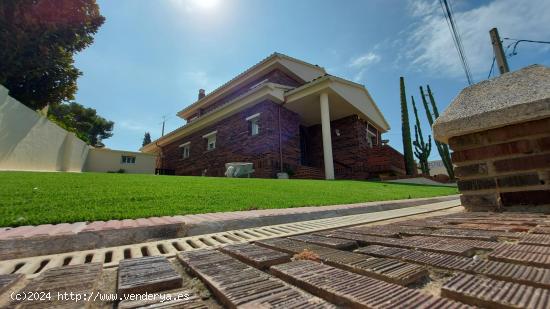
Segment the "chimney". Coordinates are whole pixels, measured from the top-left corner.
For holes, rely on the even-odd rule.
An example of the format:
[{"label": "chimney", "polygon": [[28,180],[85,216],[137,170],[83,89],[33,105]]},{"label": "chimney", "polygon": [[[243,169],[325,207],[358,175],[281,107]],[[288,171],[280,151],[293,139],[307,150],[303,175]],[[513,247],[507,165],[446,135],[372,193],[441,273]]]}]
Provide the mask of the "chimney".
[{"label": "chimney", "polygon": [[205,90],[203,89],[199,89],[198,98],[198,100],[203,99],[201,98],[205,97]]}]

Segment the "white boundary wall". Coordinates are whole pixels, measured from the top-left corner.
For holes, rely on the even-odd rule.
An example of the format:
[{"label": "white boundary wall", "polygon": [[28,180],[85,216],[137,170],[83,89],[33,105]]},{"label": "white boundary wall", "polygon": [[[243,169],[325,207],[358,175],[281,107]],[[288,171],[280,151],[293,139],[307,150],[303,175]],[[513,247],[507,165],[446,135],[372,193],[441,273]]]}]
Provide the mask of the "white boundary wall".
[{"label": "white boundary wall", "polygon": [[76,137],[74,133],[66,131],[43,116],[27,107],[8,95],[8,90],[0,84],[0,170],[52,171],[65,171],[78,172],[82,171],[90,147],[84,142]]},{"label": "white boundary wall", "polygon": [[[24,105],[8,95],[8,90],[0,84],[0,170],[34,171],[101,172],[116,171],[123,169],[128,173],[141,173],[154,174],[156,164],[156,155],[137,152],[113,150],[102,148],[94,148],[89,146],[74,134],[63,129],[43,116]],[[121,161],[123,155],[136,157],[134,164],[125,164]]]}]

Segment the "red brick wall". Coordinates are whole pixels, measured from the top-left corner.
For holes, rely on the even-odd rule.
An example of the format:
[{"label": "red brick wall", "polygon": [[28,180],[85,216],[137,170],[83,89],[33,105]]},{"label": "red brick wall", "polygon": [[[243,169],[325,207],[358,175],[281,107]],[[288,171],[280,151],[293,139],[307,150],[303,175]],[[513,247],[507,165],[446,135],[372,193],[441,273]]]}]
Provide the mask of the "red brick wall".
[{"label": "red brick wall", "polygon": [[[163,147],[163,168],[176,170],[176,175],[201,175],[206,168],[206,176],[222,176],[225,171],[225,163],[232,162],[253,162],[255,170],[254,177],[273,177],[278,172],[279,158],[279,144],[278,113],[279,105],[271,101],[266,100],[236,114],[222,120],[216,124],[201,130]],[[299,142],[299,115],[281,107],[281,115],[283,150],[283,159],[285,164],[297,166],[300,157]],[[254,137],[249,135],[249,124],[245,118],[256,113],[260,113],[260,133]],[[206,140],[202,136],[217,129],[216,150],[206,151]],[[182,160],[180,144],[191,142],[190,157]]]},{"label": "red brick wall", "polygon": [[[404,165],[403,156],[398,152],[389,146],[380,146],[381,136],[380,132],[378,138],[379,144],[371,148],[368,146],[366,129],[368,124],[363,120],[359,119],[357,115],[353,115],[340,119],[331,122],[331,132],[333,151],[333,156],[336,178],[359,179],[364,179],[377,177],[379,173],[386,172],[393,172],[397,174],[404,174]],[[307,128],[308,136],[308,145],[309,153],[308,160],[312,166],[323,168],[324,167],[321,129],[321,125],[315,125]],[[336,130],[341,134],[336,136]]]},{"label": "red brick wall", "polygon": [[454,151],[452,156],[455,166],[455,175],[459,178],[458,187],[462,194],[462,202],[465,207],[476,210],[480,209],[501,210],[509,208],[524,209],[518,206],[530,207],[546,205],[550,206],[550,118],[538,120],[451,138],[448,143]]},{"label": "red brick wall", "polygon": [[[262,76],[257,78],[250,82],[242,86],[237,88],[233,91],[221,98],[210,104],[206,107],[201,108],[200,113],[202,116],[221,106],[241,95],[249,91],[251,87],[265,80],[275,83],[295,87],[299,86],[302,84],[285,73],[278,69],[276,69]],[[187,118],[187,120],[199,115],[197,113]]]}]

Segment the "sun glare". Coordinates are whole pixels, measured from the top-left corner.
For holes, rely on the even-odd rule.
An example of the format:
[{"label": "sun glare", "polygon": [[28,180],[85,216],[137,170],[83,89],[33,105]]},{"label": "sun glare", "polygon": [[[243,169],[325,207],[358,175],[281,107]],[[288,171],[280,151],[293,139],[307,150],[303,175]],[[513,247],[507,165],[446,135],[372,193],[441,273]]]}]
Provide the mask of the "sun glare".
[{"label": "sun glare", "polygon": [[193,0],[189,1],[191,2],[193,6],[199,8],[199,9],[210,10],[214,9],[218,6],[220,1],[218,0]]}]

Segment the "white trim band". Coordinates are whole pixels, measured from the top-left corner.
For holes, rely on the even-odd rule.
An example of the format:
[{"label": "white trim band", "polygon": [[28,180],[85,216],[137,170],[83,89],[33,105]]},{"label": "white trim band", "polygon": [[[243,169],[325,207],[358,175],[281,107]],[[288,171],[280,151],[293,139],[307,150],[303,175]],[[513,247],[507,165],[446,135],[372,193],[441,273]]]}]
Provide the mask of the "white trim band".
[{"label": "white trim band", "polygon": [[249,121],[260,116],[261,113],[258,113],[254,114],[250,116],[245,118],[246,121]]},{"label": "white trim band", "polygon": [[207,138],[213,135],[217,134],[217,130],[213,131],[202,136],[203,138]]}]

